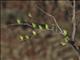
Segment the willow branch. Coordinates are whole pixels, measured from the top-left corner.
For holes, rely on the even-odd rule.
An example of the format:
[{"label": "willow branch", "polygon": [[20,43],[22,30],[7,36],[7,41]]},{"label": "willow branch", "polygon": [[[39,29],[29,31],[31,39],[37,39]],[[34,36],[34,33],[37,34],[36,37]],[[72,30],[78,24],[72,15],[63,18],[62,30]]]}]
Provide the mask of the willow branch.
[{"label": "willow branch", "polygon": [[38,9],[45,14],[50,17],[52,17],[58,29],[60,30],[61,34],[63,34],[63,31],[60,27],[57,21],[56,22],[56,18],[52,15],[44,11],[44,10],[37,6]]},{"label": "willow branch", "polygon": [[[73,2],[73,15],[72,19],[73,23],[73,30],[71,40],[72,41],[74,41],[75,37],[76,27],[75,14],[75,0]],[[61,34],[63,34],[63,30],[61,29],[54,16],[46,12],[42,9],[39,7],[37,7],[38,9],[48,16],[53,18],[54,21],[58,29],[60,30]],[[80,52],[79,51],[73,43],[72,45],[72,42],[70,43],[71,47],[78,53]],[[69,40],[70,40],[70,39],[69,38]],[[79,55],[80,54],[78,54],[78,55]]]}]

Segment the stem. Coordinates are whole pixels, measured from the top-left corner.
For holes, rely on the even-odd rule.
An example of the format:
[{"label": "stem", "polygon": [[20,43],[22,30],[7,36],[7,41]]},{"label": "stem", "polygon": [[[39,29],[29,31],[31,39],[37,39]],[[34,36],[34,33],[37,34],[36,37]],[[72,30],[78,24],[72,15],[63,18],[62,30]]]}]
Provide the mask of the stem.
[{"label": "stem", "polygon": [[48,16],[53,18],[54,21],[58,29],[60,30],[61,34],[63,34],[63,31],[60,27],[54,16],[46,12],[39,7],[37,6],[38,9]]},{"label": "stem", "polygon": [[75,39],[76,28],[76,24],[75,13],[75,0],[73,0],[73,15],[72,20],[73,26],[72,37],[72,41],[76,40]]},{"label": "stem", "polygon": [[72,44],[70,42],[70,44],[74,50],[78,53],[79,56],[80,54],[80,52],[78,48],[74,45],[75,43],[75,39],[76,29],[76,25],[75,12],[75,0],[73,0],[73,17],[72,18],[73,28],[71,40],[72,42],[73,40],[74,44]]},{"label": "stem", "polygon": [[28,23],[23,23],[21,24],[10,24],[10,26],[23,26],[21,25],[26,26],[32,27],[33,26]]}]

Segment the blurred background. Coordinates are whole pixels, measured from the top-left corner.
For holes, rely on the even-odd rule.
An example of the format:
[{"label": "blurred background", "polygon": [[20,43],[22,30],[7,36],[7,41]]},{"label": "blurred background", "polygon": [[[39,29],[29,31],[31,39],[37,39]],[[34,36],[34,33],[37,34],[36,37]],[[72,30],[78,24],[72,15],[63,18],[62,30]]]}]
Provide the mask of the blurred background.
[{"label": "blurred background", "polygon": [[[49,24],[49,27],[52,23],[53,24],[55,25],[54,20],[46,15],[42,12],[36,7],[39,7],[45,11],[46,12],[54,16],[55,16],[56,19],[62,29],[66,29],[68,31],[69,35],[70,36],[71,36],[72,30],[72,12],[73,0],[56,0],[46,1],[48,0],[43,1],[41,0],[35,1],[29,0],[31,1],[25,0],[9,0],[11,1],[6,0],[2,0],[1,2],[0,0],[1,14],[0,12],[1,20],[0,18],[1,26],[1,32],[0,30],[1,36],[1,42],[0,40],[1,48],[1,57],[0,55],[1,60],[80,60],[79,58],[80,58],[71,46],[68,44],[64,46],[61,45],[60,42],[64,41],[63,35],[62,37],[59,33],[60,32],[50,31],[41,31],[38,36],[32,36],[32,38],[28,40],[21,41],[19,38],[19,35],[22,33],[28,34],[32,35],[31,34],[32,29],[29,29],[25,28],[25,30],[19,26],[20,27],[15,26],[11,26],[8,24],[14,24],[16,23],[16,19],[18,18],[22,20],[23,21],[25,20],[26,22],[35,23],[41,23],[45,24],[45,23]],[[77,27],[76,35],[75,39],[76,41],[75,45],[78,46],[80,46],[80,1],[76,0],[76,26],[77,24],[76,29]],[[37,32],[39,32],[38,30]]]}]

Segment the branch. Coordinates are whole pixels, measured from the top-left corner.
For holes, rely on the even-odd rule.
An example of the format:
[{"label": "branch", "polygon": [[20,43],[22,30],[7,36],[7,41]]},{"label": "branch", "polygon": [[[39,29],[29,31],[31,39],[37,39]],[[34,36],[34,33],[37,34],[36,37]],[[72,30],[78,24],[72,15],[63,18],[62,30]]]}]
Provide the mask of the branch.
[{"label": "branch", "polygon": [[[73,17],[72,17],[73,29],[71,39],[72,42],[70,42],[70,44],[74,50],[79,54],[77,55],[80,55],[80,51],[75,45],[75,40],[76,29],[76,25],[75,12],[75,0],[73,0]],[[73,42],[74,42],[74,44],[72,43]]]},{"label": "branch", "polygon": [[23,23],[19,24],[15,23],[17,24],[9,24],[9,26],[22,26],[31,27],[32,29],[32,25],[28,23]]},{"label": "branch", "polygon": [[[69,40],[71,40],[71,42],[69,42],[70,45],[77,53],[80,53],[80,52],[74,44],[71,43],[74,42],[75,34],[76,30],[76,26],[75,15],[75,0],[74,1],[73,5],[74,3],[73,10],[73,15],[72,19],[73,23],[73,27],[72,38],[70,39],[69,37]],[[64,34],[63,30],[61,29],[55,18],[55,17],[41,9],[41,8],[37,6],[37,8],[48,16],[53,18],[54,21],[58,29],[60,30],[61,34]],[[78,54],[78,55],[79,55],[80,54]]]},{"label": "branch", "polygon": [[75,39],[76,28],[76,24],[75,13],[75,0],[73,0],[73,15],[72,20],[73,26],[72,37],[71,38],[73,42]]},{"label": "branch", "polygon": [[44,10],[37,6],[38,9],[45,14],[50,17],[52,17],[58,29],[60,30],[61,34],[64,34],[62,29],[60,27],[54,16],[44,11]]}]

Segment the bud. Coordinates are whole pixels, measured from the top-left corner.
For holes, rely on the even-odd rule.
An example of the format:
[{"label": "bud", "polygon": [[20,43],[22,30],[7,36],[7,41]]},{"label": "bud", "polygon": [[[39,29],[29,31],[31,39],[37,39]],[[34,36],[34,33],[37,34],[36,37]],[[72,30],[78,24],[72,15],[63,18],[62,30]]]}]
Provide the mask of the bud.
[{"label": "bud", "polygon": [[42,30],[43,29],[41,25],[39,25],[39,29]]},{"label": "bud", "polygon": [[48,29],[49,29],[48,24],[45,24],[45,28]]},{"label": "bud", "polygon": [[20,40],[22,40],[23,42],[24,38],[22,35],[21,35],[19,36]]},{"label": "bud", "polygon": [[32,27],[35,28],[36,28],[36,24],[34,23],[32,23]]},{"label": "bud", "polygon": [[17,20],[17,23],[20,24],[21,24],[21,22],[18,18]]},{"label": "bud", "polygon": [[68,30],[63,30],[64,33],[62,34],[65,36],[68,34],[67,31]]},{"label": "bud", "polygon": [[38,34],[34,31],[32,31],[33,35],[37,35]]},{"label": "bud", "polygon": [[25,37],[26,39],[30,39],[28,35],[25,35]]},{"label": "bud", "polygon": [[65,42],[61,42],[61,45],[64,46],[67,44]]}]

